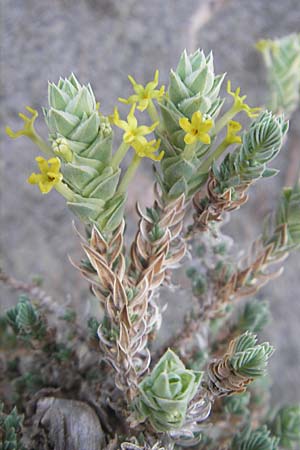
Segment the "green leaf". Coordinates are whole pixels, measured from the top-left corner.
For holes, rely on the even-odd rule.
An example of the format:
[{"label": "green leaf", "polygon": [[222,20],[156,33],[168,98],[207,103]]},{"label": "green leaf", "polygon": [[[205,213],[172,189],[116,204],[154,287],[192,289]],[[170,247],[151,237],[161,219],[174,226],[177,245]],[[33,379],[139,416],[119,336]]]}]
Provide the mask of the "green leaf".
[{"label": "green leaf", "polygon": [[278,439],[272,437],[269,431],[265,425],[253,431],[249,425],[241,432],[235,435],[232,444],[232,450],[278,450]]},{"label": "green leaf", "polygon": [[300,444],[300,404],[295,405],[291,405],[283,406],[276,414],[271,424],[270,423],[270,428],[273,434],[278,437],[280,446],[285,449],[296,449]]}]

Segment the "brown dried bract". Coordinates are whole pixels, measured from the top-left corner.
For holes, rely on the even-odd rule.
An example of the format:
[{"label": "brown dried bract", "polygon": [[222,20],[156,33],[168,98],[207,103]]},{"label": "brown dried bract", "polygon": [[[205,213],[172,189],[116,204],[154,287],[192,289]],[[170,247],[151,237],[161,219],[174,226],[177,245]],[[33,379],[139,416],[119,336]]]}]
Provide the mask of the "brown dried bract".
[{"label": "brown dried bract", "polygon": [[211,171],[208,178],[206,186],[206,193],[205,195],[200,191],[195,194],[193,198],[193,203],[195,210],[194,217],[193,232],[202,231],[206,231],[211,221],[222,221],[222,214],[227,211],[232,211],[239,208],[243,204],[247,202],[248,198],[246,192],[249,187],[250,183],[240,185],[235,188],[235,199],[232,198],[232,190],[230,189],[226,190],[223,194],[217,193],[218,184],[219,184],[212,171]]},{"label": "brown dried bract", "polygon": [[240,298],[256,294],[262,286],[271,280],[276,278],[282,274],[283,268],[281,267],[273,272],[268,271],[269,267],[274,264],[283,261],[288,255],[286,248],[288,238],[287,231],[287,224],[282,224],[275,229],[276,241],[264,244],[260,238],[253,243],[250,254],[237,265],[244,268],[239,269],[231,276],[229,280],[225,281],[225,270],[221,273],[216,291],[217,291],[218,304],[224,304],[234,297]]},{"label": "brown dried bract", "polygon": [[207,372],[208,379],[207,387],[210,393],[215,397],[220,397],[225,396],[236,393],[241,393],[245,391],[248,384],[254,380],[252,378],[242,375],[236,372],[233,368],[230,363],[230,359],[234,353],[235,349],[235,340],[232,340],[229,345],[228,349],[225,355],[220,359],[213,361],[209,364]]},{"label": "brown dried bract", "polygon": [[[167,274],[167,270],[172,267],[176,266],[184,256],[186,249],[185,241],[179,237],[183,226],[183,220],[185,213],[185,198],[182,194],[178,199],[166,204],[163,203],[156,188],[156,199],[153,207],[159,216],[159,221],[155,223],[137,205],[137,211],[140,218],[138,231],[131,247],[131,265],[129,271],[132,279],[137,283],[146,276],[149,284],[149,288],[154,289],[161,285],[165,281]],[[153,240],[150,235],[156,225],[163,230],[163,234],[159,239]]]}]

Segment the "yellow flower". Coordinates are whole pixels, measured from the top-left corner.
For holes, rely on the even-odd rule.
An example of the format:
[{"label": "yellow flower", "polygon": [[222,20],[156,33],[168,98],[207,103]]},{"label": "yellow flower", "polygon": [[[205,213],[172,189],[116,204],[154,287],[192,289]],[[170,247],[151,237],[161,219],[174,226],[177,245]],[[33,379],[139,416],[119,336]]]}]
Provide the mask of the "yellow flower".
[{"label": "yellow flower", "polygon": [[20,118],[24,121],[24,125],[22,129],[16,132],[12,131],[11,127],[6,126],[6,132],[9,137],[14,139],[19,137],[23,135],[30,137],[32,137],[36,136],[36,133],[34,129],[34,123],[36,119],[38,116],[38,112],[32,108],[28,106],[26,106],[26,110],[30,113],[31,113],[32,117],[27,117],[25,114],[21,113],[18,114]]},{"label": "yellow flower", "polygon": [[229,145],[232,144],[237,143],[241,143],[242,141],[241,136],[237,136],[237,134],[242,128],[241,124],[239,122],[231,120],[228,124],[227,127],[227,134],[225,139],[225,143]]},{"label": "yellow flower", "polygon": [[40,174],[32,173],[28,179],[29,184],[38,184],[40,189],[43,194],[50,192],[52,188],[62,180],[63,176],[60,172],[60,160],[56,157],[52,158],[47,161],[47,160],[40,156],[36,158],[37,163],[39,168],[41,172]]},{"label": "yellow flower", "polygon": [[248,117],[253,118],[258,116],[258,114],[261,110],[261,108],[257,107],[252,108],[244,102],[247,96],[246,95],[242,96],[240,96],[240,87],[237,88],[235,92],[231,91],[231,82],[232,81],[228,80],[227,87],[227,93],[231,95],[234,99],[234,103],[233,108],[236,109],[236,112],[239,112],[243,110],[247,113]]},{"label": "yellow flower", "polygon": [[150,81],[145,87],[141,84],[139,84],[135,81],[133,77],[129,75],[128,77],[131,83],[136,94],[131,95],[128,99],[120,98],[119,99],[120,102],[128,104],[139,103],[139,106],[136,108],[143,112],[148,106],[151,100],[154,99],[160,99],[164,94],[165,87],[163,86],[159,89],[155,89],[158,85],[159,72],[160,71],[156,70],[153,81]]},{"label": "yellow flower", "polygon": [[180,126],[186,133],[184,138],[185,144],[192,144],[197,141],[200,141],[206,144],[210,144],[211,140],[208,131],[213,127],[213,123],[212,119],[203,120],[202,113],[198,111],[193,114],[191,121],[187,118],[182,118],[178,121]]},{"label": "yellow flower", "polygon": [[141,139],[132,143],[132,147],[133,147],[137,155],[141,157],[147,157],[151,159],[156,161],[160,161],[163,157],[164,155],[164,151],[161,151],[158,156],[154,153],[159,149],[160,145],[160,139],[156,140],[152,140],[148,142],[145,137],[141,137]]},{"label": "yellow flower", "polygon": [[131,144],[134,142],[139,141],[143,144],[142,136],[152,133],[159,123],[159,122],[153,123],[150,127],[146,126],[139,126],[136,118],[134,114],[136,105],[134,104],[131,109],[127,117],[127,122],[123,120],[120,120],[119,113],[117,107],[114,109],[114,113],[111,118],[112,122],[117,126],[125,131],[123,135],[123,141],[127,144]]}]

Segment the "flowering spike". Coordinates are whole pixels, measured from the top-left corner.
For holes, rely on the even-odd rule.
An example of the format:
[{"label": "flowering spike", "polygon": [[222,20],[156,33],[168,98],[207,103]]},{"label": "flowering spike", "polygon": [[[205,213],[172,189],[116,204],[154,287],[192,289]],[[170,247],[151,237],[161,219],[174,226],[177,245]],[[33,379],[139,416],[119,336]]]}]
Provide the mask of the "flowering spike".
[{"label": "flowering spike", "polygon": [[40,174],[32,173],[28,179],[29,184],[38,184],[40,189],[43,194],[50,192],[53,187],[59,183],[60,183],[63,177],[60,171],[60,161],[57,157],[49,159],[48,161],[42,157],[40,156],[35,158],[37,162],[39,168],[41,172]]},{"label": "flowering spike", "polygon": [[186,132],[184,139],[186,144],[192,144],[198,141],[202,142],[205,144],[210,144],[211,140],[208,131],[213,127],[213,123],[212,119],[204,119],[200,111],[198,111],[193,114],[191,121],[185,117],[179,119],[179,124],[182,129]]},{"label": "flowering spike", "polygon": [[[199,172],[204,156],[211,148],[206,144],[215,138],[215,128],[211,138],[207,132],[202,134],[203,139],[194,139],[192,134],[193,145],[187,148],[187,134],[180,125],[180,119],[185,118],[190,122],[194,113],[199,112],[215,122],[224,101],[219,95],[221,86],[225,75],[216,75],[214,70],[212,53],[207,56],[199,49],[189,55],[184,51],[181,56],[176,69],[170,72],[169,84],[166,94],[159,103],[162,118],[160,129],[160,135],[165,153],[161,166],[161,173],[156,175],[166,198],[173,199],[184,193],[187,200],[203,184],[204,178]],[[183,125],[188,123],[184,120]]]},{"label": "flowering spike", "polygon": [[130,74],[128,77],[133,87],[135,94],[134,94],[127,98],[129,99],[119,98],[119,101],[126,104],[130,104],[139,103],[138,107],[136,108],[143,112],[149,106],[152,99],[160,100],[164,96],[165,90],[164,85],[159,89],[155,89],[158,85],[159,73],[156,69],[153,81],[148,82],[145,86],[136,82],[134,78]]},{"label": "flowering spike", "polygon": [[261,52],[264,60],[265,66],[267,70],[267,79],[269,87],[269,103],[268,108],[277,114],[284,112],[287,118],[299,107],[300,91],[300,33],[294,33],[272,41],[271,39],[259,41],[256,45],[256,49]]}]

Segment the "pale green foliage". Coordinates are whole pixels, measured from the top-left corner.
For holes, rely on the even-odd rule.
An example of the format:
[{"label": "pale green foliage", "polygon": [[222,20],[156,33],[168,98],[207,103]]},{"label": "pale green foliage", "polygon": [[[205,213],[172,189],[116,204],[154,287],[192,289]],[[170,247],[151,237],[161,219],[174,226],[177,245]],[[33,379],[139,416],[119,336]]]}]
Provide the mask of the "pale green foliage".
[{"label": "pale green foliage", "polygon": [[[267,220],[264,227],[263,239],[264,245],[267,245],[274,242],[275,246],[274,252],[285,252],[297,248],[300,244],[300,184],[298,180],[293,187],[284,188],[276,211],[275,218],[270,215]],[[286,226],[286,233],[285,240],[282,239],[282,227]]]},{"label": "pale green foliage", "polygon": [[171,70],[168,92],[166,97],[160,105],[163,119],[161,136],[165,155],[161,164],[162,174],[160,183],[165,193],[172,198],[176,198],[183,192],[188,196],[201,184],[202,179],[197,172],[200,164],[200,157],[209,149],[209,145],[198,142],[194,149],[196,153],[191,157],[187,158],[183,153],[185,146],[184,137],[185,133],[179,125],[179,119],[183,117],[191,118],[194,112],[199,111],[215,120],[222,106],[223,102],[219,97],[220,88],[225,75],[214,75],[214,69],[212,52],[206,57],[202,51],[198,50],[191,55],[187,55],[186,51],[183,52],[178,65],[176,71]]},{"label": "pale green foliage", "polygon": [[258,42],[257,47],[262,53],[266,65],[270,92],[270,102],[269,106],[272,111],[279,113],[283,112],[289,115],[299,106],[300,100],[300,34],[292,34],[279,39],[262,41]]},{"label": "pale green foliage", "polygon": [[110,164],[112,157],[112,130],[107,118],[99,113],[93,92],[90,85],[82,86],[73,74],[69,78],[59,80],[58,84],[50,83],[48,95],[49,109],[44,109],[45,118],[50,132],[50,138],[53,143],[53,150],[62,161],[62,171],[64,180],[75,194],[73,200],[68,202],[69,208],[85,222],[96,222],[101,229],[107,228],[113,229],[119,224],[123,214],[123,208],[125,199],[124,195],[115,195],[120,175],[120,169],[113,169]]},{"label": "pale green foliage", "polygon": [[5,348],[6,350],[11,348],[15,348],[16,344],[16,337],[14,332],[12,331],[7,319],[6,316],[4,316],[0,315],[0,349],[1,349]]},{"label": "pale green foliage", "polygon": [[282,193],[281,199],[277,210],[276,219],[276,225],[287,224],[288,226],[288,246],[298,246],[300,243],[300,185],[299,180],[293,188],[285,188]]},{"label": "pale green foliage", "polygon": [[162,357],[149,375],[139,384],[140,396],[137,401],[136,406],[138,413],[142,419],[148,418],[154,429],[158,431],[166,431],[180,428],[184,422],[188,405],[196,393],[198,387],[203,373],[186,369],[184,365],[174,352],[168,350]]},{"label": "pale green foliage", "polygon": [[278,450],[278,439],[271,436],[270,432],[265,425],[253,431],[250,426],[249,426],[235,436],[232,443],[231,450]]},{"label": "pale green foliage", "polygon": [[98,320],[94,317],[90,317],[87,323],[89,331],[91,337],[97,339],[98,337],[97,333],[99,326],[99,324]]},{"label": "pale green foliage", "polygon": [[242,375],[252,378],[263,376],[265,373],[268,360],[274,350],[272,346],[269,343],[257,344],[257,339],[255,335],[249,332],[246,332],[235,340],[234,352],[230,359],[230,363],[236,372]]},{"label": "pale green foliage", "polygon": [[247,407],[249,405],[250,399],[250,393],[248,392],[244,392],[244,393],[232,395],[224,398],[223,403],[225,412],[232,415],[240,415],[245,416],[249,414],[249,411]]},{"label": "pale green foliage", "polygon": [[5,414],[3,410],[4,406],[2,402],[0,402],[0,450],[25,450],[25,447],[21,444],[20,440],[20,436],[22,425],[23,418],[18,415],[16,408],[13,409],[9,414]]},{"label": "pale green foliage", "polygon": [[46,331],[46,326],[44,321],[41,317],[37,309],[30,301],[27,296],[21,296],[17,305],[17,306],[7,311],[6,316],[7,320],[9,324],[17,335],[25,339],[34,339],[41,340],[45,337]]},{"label": "pale green foliage", "polygon": [[246,304],[242,312],[239,317],[237,326],[239,330],[244,332],[249,331],[255,333],[259,333],[268,322],[270,317],[270,312],[269,305],[267,302],[260,300],[256,300],[254,299]]},{"label": "pale green foliage", "polygon": [[298,448],[296,444],[300,445],[300,403],[299,405],[287,406],[282,407],[277,413],[270,426],[271,431],[275,436],[279,438],[279,443],[282,448],[289,449],[294,449]]},{"label": "pale green foliage", "polygon": [[246,183],[252,182],[260,178],[274,175],[279,171],[265,168],[267,164],[276,157],[280,150],[282,145],[282,140],[288,129],[288,123],[284,121],[283,116],[277,117],[269,112],[264,112],[256,119],[252,123],[248,131],[244,133],[242,145],[236,148],[234,152],[228,154],[218,169],[216,165],[214,167],[214,173],[219,183],[219,188],[222,193],[227,189]]}]

